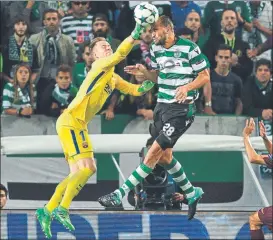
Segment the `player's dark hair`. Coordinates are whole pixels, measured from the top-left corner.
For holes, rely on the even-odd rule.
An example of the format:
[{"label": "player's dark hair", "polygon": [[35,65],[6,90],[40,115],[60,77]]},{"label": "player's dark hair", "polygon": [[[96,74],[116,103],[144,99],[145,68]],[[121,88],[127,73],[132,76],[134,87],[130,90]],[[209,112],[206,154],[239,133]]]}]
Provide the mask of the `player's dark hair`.
[{"label": "player's dark hair", "polygon": [[171,20],[168,16],[164,15],[163,15],[159,17],[157,21],[158,22],[159,22],[161,26],[166,27],[170,26],[173,30],[174,26]]},{"label": "player's dark hair", "polygon": [[230,56],[232,56],[232,49],[229,45],[225,44],[220,44],[218,48],[217,47],[216,56],[220,50],[229,50],[230,52]]},{"label": "player's dark hair", "polygon": [[4,191],[7,198],[8,194],[8,191],[6,187],[2,184],[0,184],[0,191]]},{"label": "player's dark hair", "polygon": [[58,76],[59,72],[63,72],[67,73],[67,71],[70,75],[71,77],[72,75],[72,70],[70,66],[65,64],[63,64],[59,66],[57,70],[56,76]]},{"label": "player's dark hair", "polygon": [[257,71],[257,70],[261,65],[265,65],[269,68],[270,72],[272,69],[272,65],[271,61],[263,58],[259,59],[256,63],[255,70],[256,73]]},{"label": "player's dark hair", "polygon": [[43,13],[43,20],[45,20],[46,14],[51,13],[56,13],[58,17],[59,20],[60,18],[58,11],[54,9],[46,9]]}]

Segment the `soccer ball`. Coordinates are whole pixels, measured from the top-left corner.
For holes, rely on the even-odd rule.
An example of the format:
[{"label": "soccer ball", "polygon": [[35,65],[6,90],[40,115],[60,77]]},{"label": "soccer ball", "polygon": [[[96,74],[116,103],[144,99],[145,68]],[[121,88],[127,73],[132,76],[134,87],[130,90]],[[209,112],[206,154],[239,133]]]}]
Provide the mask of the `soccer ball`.
[{"label": "soccer ball", "polygon": [[159,14],[157,8],[153,5],[147,2],[142,2],[141,4],[137,5],[134,11],[134,16],[136,23],[140,24],[140,25],[145,27],[146,26],[152,24],[158,20]]}]

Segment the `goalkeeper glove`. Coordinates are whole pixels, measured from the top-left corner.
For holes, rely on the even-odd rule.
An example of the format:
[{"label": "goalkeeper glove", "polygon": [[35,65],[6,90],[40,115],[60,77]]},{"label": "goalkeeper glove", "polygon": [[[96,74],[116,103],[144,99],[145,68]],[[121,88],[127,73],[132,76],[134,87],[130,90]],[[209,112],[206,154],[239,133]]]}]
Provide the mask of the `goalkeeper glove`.
[{"label": "goalkeeper glove", "polygon": [[149,80],[145,81],[144,81],[138,89],[138,92],[143,93],[145,93],[152,89],[154,87],[155,83]]},{"label": "goalkeeper glove", "polygon": [[146,27],[143,27],[137,23],[136,22],[135,28],[131,34],[132,38],[135,40],[141,39],[140,38],[140,37],[142,33],[145,28]]}]

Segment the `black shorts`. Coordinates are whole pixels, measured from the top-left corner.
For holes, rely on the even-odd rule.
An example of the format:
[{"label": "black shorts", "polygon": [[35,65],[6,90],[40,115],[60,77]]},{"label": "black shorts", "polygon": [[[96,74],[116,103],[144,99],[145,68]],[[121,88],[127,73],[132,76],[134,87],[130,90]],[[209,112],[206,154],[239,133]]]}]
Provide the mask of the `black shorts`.
[{"label": "black shorts", "polygon": [[180,137],[184,134],[189,127],[190,127],[194,120],[195,106],[194,104],[189,104],[167,103],[157,103],[157,104],[154,110],[154,122],[150,126],[150,130],[151,138],[147,142],[147,146],[152,144],[155,139],[163,132],[171,139],[170,148],[172,148]]}]

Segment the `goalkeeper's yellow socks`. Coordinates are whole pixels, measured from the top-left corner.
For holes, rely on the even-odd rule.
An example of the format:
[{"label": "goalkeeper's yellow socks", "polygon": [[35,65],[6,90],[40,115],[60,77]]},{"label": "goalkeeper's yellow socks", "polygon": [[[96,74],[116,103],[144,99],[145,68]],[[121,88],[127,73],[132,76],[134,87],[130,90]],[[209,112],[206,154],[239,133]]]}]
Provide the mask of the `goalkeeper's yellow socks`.
[{"label": "goalkeeper's yellow socks", "polygon": [[64,180],[58,184],[53,195],[45,207],[51,213],[60,203],[62,199],[64,193],[66,189],[68,183],[72,175],[70,173]]},{"label": "goalkeeper's yellow socks", "polygon": [[77,195],[86,183],[88,180],[93,174],[92,170],[88,168],[83,168],[85,169],[80,170],[74,174],[73,175],[70,179],[67,185],[64,195],[60,204],[60,206],[68,210],[74,197],[77,196]]}]

